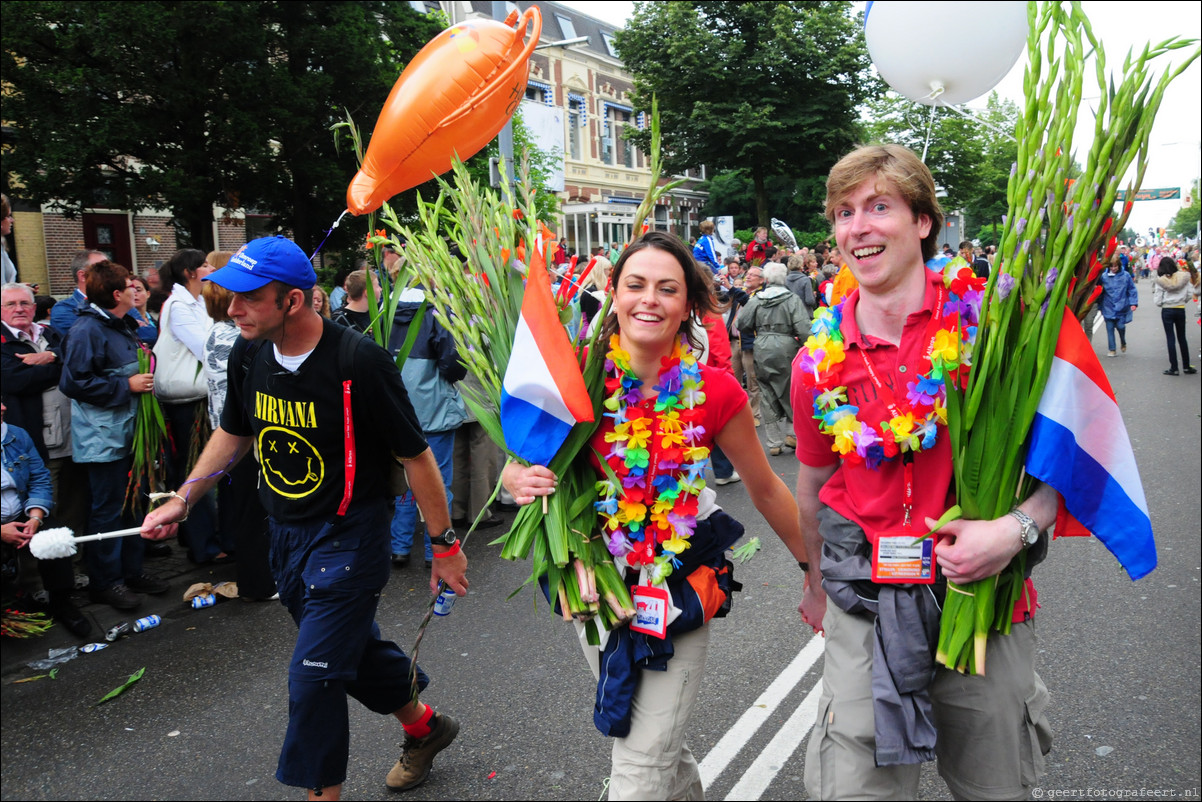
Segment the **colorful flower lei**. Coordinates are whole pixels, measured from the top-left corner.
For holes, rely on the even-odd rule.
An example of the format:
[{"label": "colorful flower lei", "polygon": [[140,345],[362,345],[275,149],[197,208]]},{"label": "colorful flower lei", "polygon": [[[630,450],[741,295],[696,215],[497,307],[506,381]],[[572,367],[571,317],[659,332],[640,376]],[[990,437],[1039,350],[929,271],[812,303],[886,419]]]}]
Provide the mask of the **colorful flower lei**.
[{"label": "colorful flower lei", "polygon": [[986,280],[976,277],[964,259],[958,257],[949,262],[943,271],[943,283],[947,291],[939,322],[920,364],[918,379],[907,383],[906,396],[895,398],[898,414],[872,425],[860,419],[858,407],[848,403],[847,387],[837,384],[846,356],[842,333],[843,303],[833,308],[821,308],[815,313],[809,338],[802,347],[798,363],[802,383],[813,393],[814,413],[821,432],[835,438],[832,447],[844,461],[876,469],[882,461],[894,459],[899,453],[925,451],[936,444],[938,424],[947,424],[945,380],[949,375],[963,387],[967,380]]},{"label": "colorful flower lei", "polygon": [[642,381],[631,372],[630,355],[621,348],[618,335],[613,335],[606,356],[606,416],[613,419],[615,428],[604,437],[612,446],[603,458],[614,476],[596,484],[601,499],[594,504],[604,519],[603,530],[610,553],[633,566],[649,566],[653,584],[664,581],[680,563],[675,557],[687,549],[696,524],[699,494],[705,485],[704,477],[711,449],[700,444],[706,429],[701,425],[705,395],[698,362],[682,339],[677,341],[670,355],[662,359],[653,407],[644,400],[641,393]]}]

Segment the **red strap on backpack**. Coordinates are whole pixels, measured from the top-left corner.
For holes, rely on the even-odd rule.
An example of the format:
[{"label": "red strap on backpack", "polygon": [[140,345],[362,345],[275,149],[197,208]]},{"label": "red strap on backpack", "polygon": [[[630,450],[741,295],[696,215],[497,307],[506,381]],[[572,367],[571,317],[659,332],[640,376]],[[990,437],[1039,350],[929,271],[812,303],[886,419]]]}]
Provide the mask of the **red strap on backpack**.
[{"label": "red strap on backpack", "polygon": [[342,382],[343,392],[344,432],[344,474],[345,480],[343,497],[338,509],[337,516],[344,516],[352,497],[355,474],[356,457],[355,448],[355,440],[351,396],[352,381],[348,379]]}]

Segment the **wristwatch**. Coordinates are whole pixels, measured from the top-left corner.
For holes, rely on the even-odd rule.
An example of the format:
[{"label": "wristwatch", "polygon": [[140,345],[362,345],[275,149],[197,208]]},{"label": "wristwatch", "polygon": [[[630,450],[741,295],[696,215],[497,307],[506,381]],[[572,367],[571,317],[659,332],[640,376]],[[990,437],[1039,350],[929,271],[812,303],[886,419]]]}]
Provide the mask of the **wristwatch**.
[{"label": "wristwatch", "polygon": [[439,535],[430,535],[430,540],[432,545],[440,545],[450,547],[454,545],[458,540],[457,535],[453,527],[447,529]]},{"label": "wristwatch", "polygon": [[1023,549],[1029,548],[1035,544],[1038,540],[1040,535],[1040,529],[1034,520],[1024,512],[1016,508],[1007,513],[1016,519],[1020,524],[1020,539]]}]

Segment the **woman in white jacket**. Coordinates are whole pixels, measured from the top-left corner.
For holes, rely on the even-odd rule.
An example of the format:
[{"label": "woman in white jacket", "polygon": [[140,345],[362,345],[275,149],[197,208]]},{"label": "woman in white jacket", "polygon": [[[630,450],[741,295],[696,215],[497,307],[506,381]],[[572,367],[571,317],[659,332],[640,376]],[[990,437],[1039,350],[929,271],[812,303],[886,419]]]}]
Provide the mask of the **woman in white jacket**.
[{"label": "woman in white jacket", "polygon": [[1161,257],[1158,264],[1156,277],[1153,281],[1153,302],[1161,309],[1170,366],[1163,374],[1173,376],[1178,375],[1178,364],[1176,351],[1174,347],[1174,335],[1180,351],[1183,373],[1192,374],[1198,372],[1191,366],[1185,328],[1185,304],[1199,292],[1191,282],[1191,274],[1183,268],[1179,268],[1172,257]]},{"label": "woman in white jacket", "polygon": [[[189,454],[201,452],[207,440],[207,387],[202,370],[205,343],[213,324],[201,297],[202,279],[212,271],[204,252],[194,249],[178,250],[159,270],[162,288],[170,293],[160,312],[160,330],[155,352],[159,362],[157,371],[177,376],[181,385],[191,385],[189,393],[177,388],[169,395],[160,390],[158,394],[172,439],[167,462],[167,486],[178,486],[189,475]],[[199,564],[228,561],[233,539],[219,529],[215,502],[210,494],[196,502],[187,522],[180,523],[180,543],[186,546],[190,560]]]}]

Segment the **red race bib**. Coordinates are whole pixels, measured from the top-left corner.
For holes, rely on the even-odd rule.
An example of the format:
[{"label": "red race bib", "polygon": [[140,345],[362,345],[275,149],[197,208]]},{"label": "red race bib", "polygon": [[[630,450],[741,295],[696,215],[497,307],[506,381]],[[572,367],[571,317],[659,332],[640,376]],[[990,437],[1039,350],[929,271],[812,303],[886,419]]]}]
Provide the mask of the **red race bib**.
[{"label": "red race bib", "polygon": [[670,599],[667,590],[650,586],[636,586],[631,590],[635,607],[635,617],[629,626],[632,631],[643,633],[662,639],[666,637]]}]

